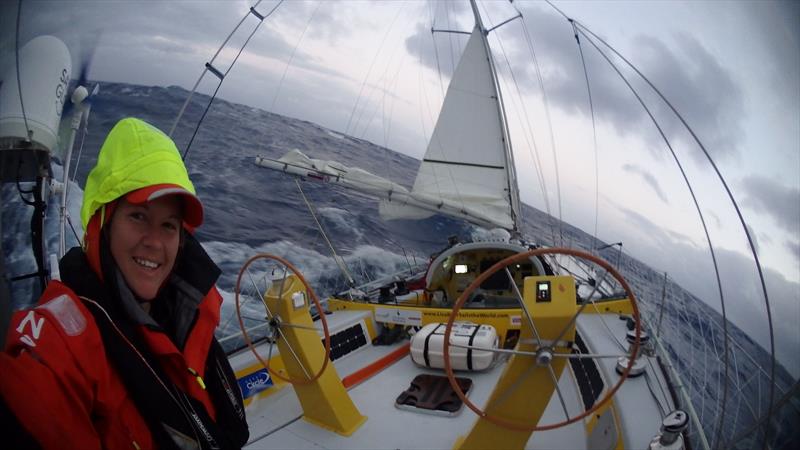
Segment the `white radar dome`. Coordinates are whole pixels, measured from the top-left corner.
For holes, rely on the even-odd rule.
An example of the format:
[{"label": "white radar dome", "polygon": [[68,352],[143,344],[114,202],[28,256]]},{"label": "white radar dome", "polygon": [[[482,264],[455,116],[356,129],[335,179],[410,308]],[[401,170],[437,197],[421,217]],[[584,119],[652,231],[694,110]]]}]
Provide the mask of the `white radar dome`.
[{"label": "white radar dome", "polygon": [[70,54],[65,44],[56,37],[46,35],[34,38],[22,47],[19,52],[19,69],[20,83],[18,83],[15,60],[2,76],[2,89],[0,89],[0,139],[5,141],[25,140],[27,136],[19,88],[20,84],[28,126],[32,132],[31,140],[35,148],[52,151],[57,144],[59,125],[71,75],[72,63]]}]

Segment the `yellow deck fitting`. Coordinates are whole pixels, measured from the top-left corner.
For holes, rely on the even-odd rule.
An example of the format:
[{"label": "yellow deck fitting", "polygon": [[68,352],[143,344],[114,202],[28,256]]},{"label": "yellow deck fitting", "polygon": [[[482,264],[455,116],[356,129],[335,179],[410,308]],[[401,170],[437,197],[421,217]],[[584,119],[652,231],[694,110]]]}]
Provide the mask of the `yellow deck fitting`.
[{"label": "yellow deck fitting", "polygon": [[[277,338],[278,347],[289,378],[293,380],[308,380],[319,372],[326,356],[321,337],[315,329],[309,310],[309,301],[303,285],[297,277],[290,275],[283,284],[283,294],[279,299],[280,283],[275,283],[265,296],[265,304],[272,315],[280,320],[280,334]],[[313,383],[293,385],[303,410],[303,416],[306,421],[345,436],[352,435],[368,418],[362,415],[352,401],[332,363],[329,362],[323,373]]]}]

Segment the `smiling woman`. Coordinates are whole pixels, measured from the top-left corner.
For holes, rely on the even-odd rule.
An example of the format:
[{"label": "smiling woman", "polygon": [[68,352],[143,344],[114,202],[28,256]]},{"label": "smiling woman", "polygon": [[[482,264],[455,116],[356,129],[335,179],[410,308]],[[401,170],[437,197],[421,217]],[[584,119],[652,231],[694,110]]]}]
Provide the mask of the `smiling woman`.
[{"label": "smiling woman", "polygon": [[[240,393],[232,369],[213,333],[218,324],[222,299],[214,284],[221,273],[191,233],[203,222],[203,209],[175,145],[164,133],[144,122],[131,118],[122,120],[110,131],[87,181],[81,215],[85,231],[83,247],[72,248],[60,261],[61,281],[51,281],[35,308],[14,313],[5,351],[0,354],[0,421],[13,423],[12,448],[242,448],[249,434]],[[58,421],[46,420],[56,413]]]},{"label": "smiling woman", "polygon": [[138,298],[144,301],[150,301],[155,298],[163,283],[172,271],[178,251],[180,241],[181,207],[180,199],[170,196],[139,205],[124,200],[120,202],[110,229],[110,247],[111,253],[129,287]]}]

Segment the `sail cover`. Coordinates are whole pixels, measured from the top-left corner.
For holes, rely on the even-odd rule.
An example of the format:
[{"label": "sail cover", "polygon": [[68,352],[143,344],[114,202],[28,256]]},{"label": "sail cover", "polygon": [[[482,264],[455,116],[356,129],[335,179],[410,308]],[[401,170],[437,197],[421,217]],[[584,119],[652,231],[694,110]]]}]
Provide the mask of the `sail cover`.
[{"label": "sail cover", "polygon": [[[513,217],[506,156],[497,97],[487,53],[480,30],[477,25],[471,35],[448,88],[439,117],[410,195],[420,201],[463,212],[466,217],[475,217],[507,229],[513,228]],[[381,204],[381,215],[387,218],[420,218],[423,214],[417,207],[393,201],[393,205]]]}]

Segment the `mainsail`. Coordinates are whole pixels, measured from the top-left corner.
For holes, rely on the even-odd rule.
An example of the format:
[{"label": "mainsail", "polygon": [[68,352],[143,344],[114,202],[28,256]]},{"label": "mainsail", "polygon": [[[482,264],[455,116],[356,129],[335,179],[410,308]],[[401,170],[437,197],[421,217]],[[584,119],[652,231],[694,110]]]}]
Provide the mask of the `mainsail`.
[{"label": "mainsail", "polygon": [[[495,225],[508,229],[514,229],[517,213],[514,209],[512,198],[516,189],[516,180],[510,180],[513,169],[509,170],[510,161],[506,149],[504,127],[489,56],[481,27],[476,24],[449,85],[440,114],[411,192],[414,198],[435,205],[446,205],[472,216],[484,218]],[[381,211],[382,216],[389,218],[410,218],[423,216],[417,207],[393,202],[392,208],[383,200]]]},{"label": "mainsail", "polygon": [[322,161],[309,158],[296,149],[277,160],[261,157],[256,157],[256,164],[302,176],[311,175],[329,182],[333,182],[380,198],[380,216],[386,219],[420,219],[439,213],[464,219],[482,226],[501,227],[516,232],[519,215],[518,189],[501,101],[483,26],[477,21],[448,87],[441,111],[411,191],[391,181],[357,168],[350,168],[334,161]]}]

